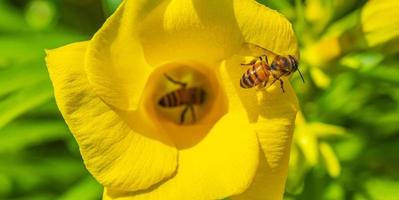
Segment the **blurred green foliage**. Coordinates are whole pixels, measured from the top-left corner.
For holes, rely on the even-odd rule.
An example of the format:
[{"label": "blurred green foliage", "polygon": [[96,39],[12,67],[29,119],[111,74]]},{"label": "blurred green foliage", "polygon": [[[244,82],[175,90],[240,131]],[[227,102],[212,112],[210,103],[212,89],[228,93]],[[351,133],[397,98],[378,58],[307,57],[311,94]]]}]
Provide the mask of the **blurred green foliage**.
[{"label": "blurred green foliage", "polygon": [[[361,25],[359,18],[360,12],[366,1],[345,0],[259,0],[259,2],[280,11],[292,22],[297,34],[302,53],[321,43],[324,38],[334,35],[339,37],[343,51],[331,58],[317,62],[313,61],[317,54],[303,54],[300,67],[306,79],[306,84],[301,83],[299,76],[294,74],[292,81],[301,103],[302,111],[298,119],[292,151],[289,175],[286,192],[286,200],[336,200],[340,199],[357,200],[393,200],[399,197],[399,60],[397,44],[388,43],[389,51],[385,48],[367,46],[359,29]],[[56,106],[44,61],[45,54],[44,50],[87,39],[99,28],[106,18],[117,6],[120,0],[0,0],[0,199],[32,199],[36,200],[57,199],[68,200],[85,199],[101,199],[102,187],[93,180],[84,167],[76,143],[65,124]]]},{"label": "blurred green foliage", "polygon": [[[341,199],[356,200],[389,200],[399,199],[399,130],[399,58],[398,37],[380,46],[371,46],[367,44],[362,28],[366,22],[362,22],[360,15],[367,1],[363,0],[282,0],[278,1],[268,0],[258,0],[262,3],[282,12],[293,24],[301,50],[301,59],[300,68],[306,78],[306,84],[302,83],[298,75],[294,75],[292,81],[300,101],[302,112],[297,122],[292,149],[289,174],[286,191],[286,200],[296,199],[303,200],[337,200]],[[334,52],[334,43],[324,43],[334,39],[338,42],[340,51]],[[311,51],[316,47],[316,53]]]},{"label": "blurred green foliage", "polygon": [[85,0],[76,1],[38,0],[0,0],[0,199],[6,199],[53,200],[100,199],[102,194],[102,188],[88,173],[85,169],[76,144],[60,114],[54,100],[52,88],[44,62],[45,50],[58,47],[72,42],[89,39],[91,34],[100,27],[106,17],[97,1]]}]

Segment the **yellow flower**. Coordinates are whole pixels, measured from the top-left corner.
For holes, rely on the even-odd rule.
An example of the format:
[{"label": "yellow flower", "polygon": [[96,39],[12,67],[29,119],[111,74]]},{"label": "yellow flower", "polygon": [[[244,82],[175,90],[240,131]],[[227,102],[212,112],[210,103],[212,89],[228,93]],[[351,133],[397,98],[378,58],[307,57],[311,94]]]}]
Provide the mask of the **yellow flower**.
[{"label": "yellow flower", "polygon": [[399,11],[398,13],[399,6],[399,2],[395,0],[380,0],[378,1],[372,0],[367,2],[365,6],[362,9],[361,16],[362,30],[364,34],[365,39],[368,45],[372,47],[386,43],[394,41],[397,43],[399,38]]},{"label": "yellow flower", "polygon": [[[126,0],[90,41],[77,43],[49,51],[46,59],[58,106],[77,141],[87,169],[105,188],[104,199],[220,199],[231,196],[238,199],[282,199],[287,172],[291,139],[296,113],[298,108],[296,96],[286,78],[284,94],[277,83],[266,90],[240,89],[239,80],[245,68],[240,66],[243,43],[250,42],[284,55],[298,55],[297,43],[290,23],[278,13],[251,0],[225,0],[209,1],[195,0],[191,1],[183,0],[162,1]],[[195,107],[197,121],[192,123],[191,114],[187,114],[184,125],[177,122],[183,107],[168,109],[158,106],[158,101],[163,95],[180,87],[165,78],[165,74],[187,83],[189,87],[201,87],[207,92],[206,104]]]}]

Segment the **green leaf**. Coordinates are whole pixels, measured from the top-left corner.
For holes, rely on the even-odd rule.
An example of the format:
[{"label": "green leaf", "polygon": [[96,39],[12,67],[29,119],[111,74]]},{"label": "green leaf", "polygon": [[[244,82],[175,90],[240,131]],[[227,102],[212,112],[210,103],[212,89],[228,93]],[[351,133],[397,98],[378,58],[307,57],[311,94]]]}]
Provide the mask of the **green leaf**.
[{"label": "green leaf", "polygon": [[[0,174],[6,174],[13,184],[13,189],[21,194],[29,192],[35,192],[39,190],[52,191],[67,187],[84,176],[88,174],[81,160],[74,158],[72,158],[59,151],[58,151],[55,156],[51,156],[50,153],[42,154],[33,152],[27,155],[21,154],[5,154],[8,156],[1,155],[0,164]],[[54,151],[54,148],[50,149]]]},{"label": "green leaf", "polygon": [[109,16],[115,11],[122,1],[123,0],[102,0],[102,4],[104,11],[107,16]]},{"label": "green leaf", "polygon": [[56,10],[55,6],[52,1],[46,0],[32,0],[27,6],[25,13],[25,17],[27,22],[32,29],[35,30],[44,30],[54,25],[55,20],[56,16]]},{"label": "green leaf", "polygon": [[342,18],[334,22],[333,23],[333,24],[329,26],[323,35],[324,38],[331,37],[335,37],[340,35],[346,32],[347,31],[354,29],[358,24],[360,21],[360,9],[354,11]]},{"label": "green leaf", "polygon": [[299,32],[305,32],[303,31],[306,27],[305,10],[304,12],[305,7],[302,1],[300,0],[295,0],[296,23],[295,21],[294,25],[295,29]]},{"label": "green leaf", "polygon": [[22,88],[31,85],[33,85],[48,78],[48,77],[43,61],[34,61],[36,62],[31,62],[18,66],[1,70],[0,71],[0,97],[11,92]]},{"label": "green leaf", "polygon": [[59,120],[58,121],[52,120],[45,120],[37,121],[39,120],[21,121],[20,120],[11,123],[0,130],[0,153],[15,152],[19,151],[25,148],[56,140],[65,139],[69,136],[69,131],[67,127],[63,121]]},{"label": "green leaf", "polygon": [[340,161],[352,161],[358,158],[361,154],[365,147],[365,142],[363,138],[357,136],[349,133],[347,138],[338,142],[334,144],[334,149]]},{"label": "green leaf", "polygon": [[13,65],[26,63],[32,61],[43,61],[43,67],[44,65],[45,49],[57,48],[58,47],[69,43],[83,40],[87,38],[79,34],[57,27],[57,29],[53,31],[46,33],[21,33],[11,34],[3,36],[2,34],[0,37],[0,61],[2,61],[1,65],[11,66]]},{"label": "green leaf", "polygon": [[12,193],[13,184],[9,177],[5,174],[0,173],[0,198],[3,197],[7,196]]},{"label": "green leaf", "polygon": [[367,192],[373,200],[397,200],[398,198],[398,194],[399,182],[397,181],[386,178],[371,178],[366,181],[365,186]]},{"label": "green leaf", "polygon": [[25,31],[29,30],[27,24],[24,19],[22,13],[20,13],[15,9],[12,7],[7,5],[4,1],[0,1],[0,33],[3,32],[18,32]]},{"label": "green leaf", "polygon": [[341,185],[340,185],[336,182],[331,182],[325,189],[323,193],[323,200],[332,200],[345,199],[344,194],[344,190]]},{"label": "green leaf", "polygon": [[341,118],[337,118],[336,114],[341,114],[351,116],[357,111],[361,110],[368,98],[372,92],[371,90],[366,90],[355,87],[357,76],[353,73],[342,73],[333,80],[333,82],[330,86],[317,101],[319,110],[320,110],[319,116],[323,117],[328,116],[336,120],[341,120]]},{"label": "green leaf", "polygon": [[53,96],[52,87],[49,81],[47,80],[18,91],[11,94],[1,101],[0,102],[0,128],[4,127],[8,123],[17,117],[26,112],[32,109],[49,101]]},{"label": "green leaf", "polygon": [[369,51],[365,51],[367,52],[353,53],[349,54],[345,56],[340,60],[340,64],[349,67],[356,69],[361,69],[361,71],[372,71],[377,65],[383,61],[384,57],[385,56],[381,53]]},{"label": "green leaf", "polygon": [[62,118],[61,114],[56,104],[55,99],[51,99],[50,101],[45,104],[39,106],[34,109],[27,112],[24,116],[26,118],[49,118],[51,117],[53,119],[62,119]]},{"label": "green leaf", "polygon": [[378,80],[387,81],[398,84],[399,82],[399,69],[397,68],[397,64],[394,66],[386,66],[382,65],[366,72],[364,73],[368,75],[367,76],[378,79]]},{"label": "green leaf", "polygon": [[88,176],[70,188],[63,194],[57,199],[60,200],[75,200],[79,199],[90,200],[96,200],[101,198],[102,191],[102,187],[95,179],[90,176]]},{"label": "green leaf", "polygon": [[55,195],[46,193],[30,193],[30,194],[24,197],[19,197],[12,200],[53,200],[55,199]]},{"label": "green leaf", "polygon": [[295,12],[294,9],[290,2],[286,0],[281,0],[277,1],[273,0],[257,0],[258,2],[263,4],[273,9],[275,9],[284,14],[287,18],[292,19],[295,15],[294,16]]}]

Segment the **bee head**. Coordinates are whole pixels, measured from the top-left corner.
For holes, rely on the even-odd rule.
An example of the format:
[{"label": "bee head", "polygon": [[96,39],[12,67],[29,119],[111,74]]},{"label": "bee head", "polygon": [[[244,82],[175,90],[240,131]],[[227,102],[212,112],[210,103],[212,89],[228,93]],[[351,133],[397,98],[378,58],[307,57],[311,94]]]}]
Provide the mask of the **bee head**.
[{"label": "bee head", "polygon": [[291,70],[291,72],[294,72],[298,70],[298,62],[296,58],[290,55],[289,54],[288,59],[290,60],[291,66],[290,64]]},{"label": "bee head", "polygon": [[305,81],[301,73],[301,72],[298,67],[298,60],[294,57],[290,55],[288,56],[291,61],[292,65],[292,72],[294,72],[298,70],[298,71],[303,82],[304,84],[305,82]]},{"label": "bee head", "polygon": [[271,65],[271,68],[274,70],[285,71],[283,72],[289,73],[294,72],[297,68],[297,62],[295,58],[291,56],[283,56],[277,55],[279,56],[276,56]]}]

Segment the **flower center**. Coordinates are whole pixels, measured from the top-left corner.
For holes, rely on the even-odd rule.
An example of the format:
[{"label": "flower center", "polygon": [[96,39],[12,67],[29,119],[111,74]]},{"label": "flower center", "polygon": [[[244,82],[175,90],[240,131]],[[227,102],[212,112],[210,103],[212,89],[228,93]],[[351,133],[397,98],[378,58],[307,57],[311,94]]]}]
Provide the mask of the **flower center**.
[{"label": "flower center", "polygon": [[151,75],[144,94],[143,102],[145,110],[154,121],[157,124],[169,135],[178,147],[183,148],[189,147],[200,141],[213,126],[216,122],[227,110],[226,98],[222,90],[214,70],[210,67],[196,62],[187,61],[185,62],[179,62],[169,63],[158,67]]}]

